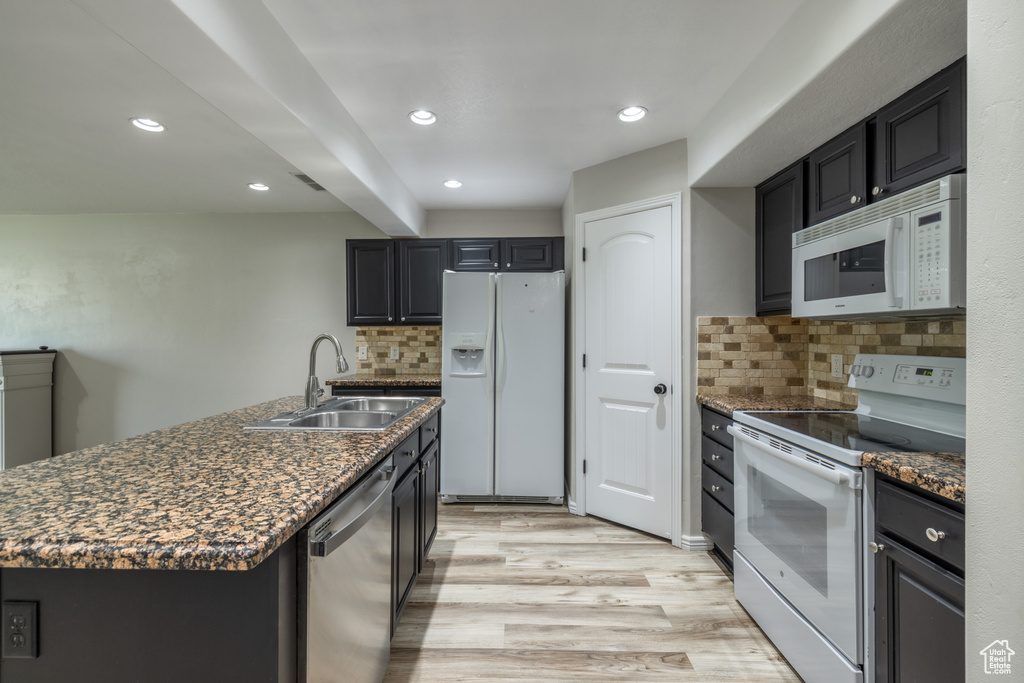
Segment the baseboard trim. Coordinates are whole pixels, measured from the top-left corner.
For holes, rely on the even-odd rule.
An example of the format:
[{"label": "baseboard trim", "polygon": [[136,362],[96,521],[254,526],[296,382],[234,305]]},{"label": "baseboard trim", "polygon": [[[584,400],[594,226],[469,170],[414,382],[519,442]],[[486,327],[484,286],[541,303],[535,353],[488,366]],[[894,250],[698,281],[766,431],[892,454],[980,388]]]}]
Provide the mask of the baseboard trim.
[{"label": "baseboard trim", "polygon": [[713,549],[714,544],[707,539],[703,534],[696,536],[681,536],[679,547],[684,550],[691,551],[708,551]]}]

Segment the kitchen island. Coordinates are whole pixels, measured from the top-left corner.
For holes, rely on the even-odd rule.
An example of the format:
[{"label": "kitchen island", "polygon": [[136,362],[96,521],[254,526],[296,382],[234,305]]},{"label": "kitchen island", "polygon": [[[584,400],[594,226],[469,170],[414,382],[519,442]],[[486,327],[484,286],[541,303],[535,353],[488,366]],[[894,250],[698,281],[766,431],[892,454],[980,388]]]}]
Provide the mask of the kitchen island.
[{"label": "kitchen island", "polygon": [[12,602],[37,605],[38,658],[11,658],[6,639],[0,673],[3,680],[295,680],[296,533],[440,410],[443,400],[433,397],[388,429],[380,432],[243,431],[241,427],[302,406],[301,397],[288,397],[72,453],[0,473],[0,588],[6,617]]}]

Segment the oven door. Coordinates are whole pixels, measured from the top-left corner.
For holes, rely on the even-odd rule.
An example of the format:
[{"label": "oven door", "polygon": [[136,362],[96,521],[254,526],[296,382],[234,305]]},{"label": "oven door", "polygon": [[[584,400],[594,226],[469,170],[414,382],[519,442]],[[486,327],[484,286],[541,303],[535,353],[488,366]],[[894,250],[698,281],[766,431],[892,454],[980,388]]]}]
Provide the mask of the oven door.
[{"label": "oven door", "polygon": [[745,426],[736,425],[728,428],[735,438],[735,548],[774,589],[854,664],[862,664],[862,576],[860,559],[862,536],[862,472],[808,452]]},{"label": "oven door", "polygon": [[910,308],[909,242],[910,236],[909,215],[898,215],[801,244],[800,240],[814,233],[814,227],[795,233],[792,260],[793,296],[792,317],[838,317],[894,313]]}]

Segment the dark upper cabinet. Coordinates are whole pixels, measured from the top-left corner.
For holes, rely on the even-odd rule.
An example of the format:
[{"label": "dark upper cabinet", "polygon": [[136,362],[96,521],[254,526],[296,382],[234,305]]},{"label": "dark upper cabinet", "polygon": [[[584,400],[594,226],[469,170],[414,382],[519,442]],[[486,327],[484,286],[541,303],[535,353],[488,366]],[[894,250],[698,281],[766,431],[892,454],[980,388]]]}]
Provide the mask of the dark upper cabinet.
[{"label": "dark upper cabinet", "polygon": [[876,114],[872,195],[874,200],[883,199],[894,193],[945,175],[963,170],[966,162],[966,77],[965,60],[960,60],[885,107]]},{"label": "dark upper cabinet", "polygon": [[807,225],[813,225],[866,204],[867,186],[866,163],[866,124],[862,122],[833,139],[810,154],[808,158],[807,197]]},{"label": "dark upper cabinet", "polygon": [[756,292],[756,315],[783,314],[791,310],[791,287],[792,233],[804,227],[804,161],[793,165],[756,188],[756,221],[755,240],[756,262],[755,266]]},{"label": "dark upper cabinet", "polygon": [[500,239],[450,239],[450,268],[455,271],[475,271],[492,272],[500,269]]},{"label": "dark upper cabinet", "polygon": [[564,269],[564,238],[511,238],[501,240],[501,270],[517,272],[547,272],[560,270]]},{"label": "dark upper cabinet", "polygon": [[395,255],[394,240],[347,240],[347,325],[376,325],[393,323],[395,314]]},{"label": "dark upper cabinet", "polygon": [[434,240],[425,239],[421,240],[398,240],[397,260],[398,322],[402,324],[441,324],[442,308],[442,276],[448,262],[448,240],[438,239]]}]

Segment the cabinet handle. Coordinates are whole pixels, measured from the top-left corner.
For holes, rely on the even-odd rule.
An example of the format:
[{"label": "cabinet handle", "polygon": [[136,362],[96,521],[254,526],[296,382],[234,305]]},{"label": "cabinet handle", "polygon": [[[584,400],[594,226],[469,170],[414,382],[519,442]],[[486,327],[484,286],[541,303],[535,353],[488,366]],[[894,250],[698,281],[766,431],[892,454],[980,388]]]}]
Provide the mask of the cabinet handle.
[{"label": "cabinet handle", "polygon": [[408,456],[411,457],[415,457],[416,455],[416,450],[414,449],[412,450],[403,452],[403,454]]},{"label": "cabinet handle", "polygon": [[718,454],[714,454],[714,452],[711,456],[711,459],[714,461],[721,460],[722,458],[723,457]]},{"label": "cabinet handle", "polygon": [[403,322],[405,322],[406,318],[407,317],[402,317],[401,320]]},{"label": "cabinet handle", "polygon": [[861,198],[855,195],[850,197],[850,202],[851,204],[855,204],[859,202]]},{"label": "cabinet handle", "polygon": [[390,315],[388,318],[389,323],[391,321],[393,321],[393,319]]},{"label": "cabinet handle", "polygon": [[711,488],[712,492],[722,491],[722,487],[716,485],[712,485]]},{"label": "cabinet handle", "polygon": [[933,542],[937,542],[945,538],[946,536],[945,532],[941,531],[938,531],[933,528],[927,528],[925,533],[928,539]]},{"label": "cabinet handle", "polygon": [[872,191],[872,194],[875,196],[881,195],[885,192],[884,188],[878,187],[880,186],[875,186]]},{"label": "cabinet handle", "polygon": [[711,427],[712,431],[718,431],[721,429],[720,425],[712,425]]},{"label": "cabinet handle", "polygon": [[506,266],[508,268],[512,267],[511,266],[511,263],[507,263]]},{"label": "cabinet handle", "polygon": [[883,551],[885,547],[884,544],[877,543],[873,541],[869,543],[869,548],[873,553],[877,553]]},{"label": "cabinet handle", "polygon": [[499,263],[495,262],[493,265],[494,268],[498,268],[499,267]]},{"label": "cabinet handle", "polygon": [[435,434],[437,433],[437,428],[435,427],[427,427],[426,430]]}]

